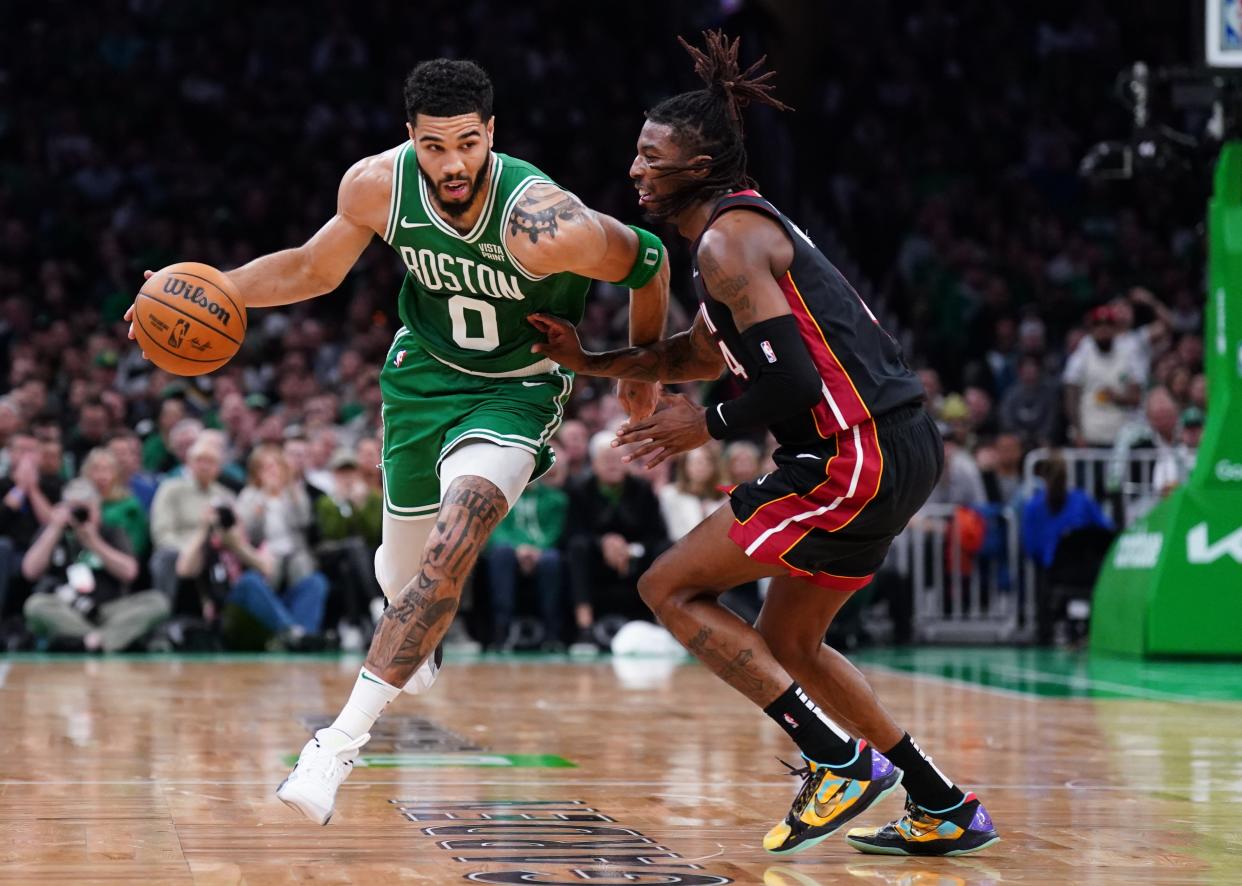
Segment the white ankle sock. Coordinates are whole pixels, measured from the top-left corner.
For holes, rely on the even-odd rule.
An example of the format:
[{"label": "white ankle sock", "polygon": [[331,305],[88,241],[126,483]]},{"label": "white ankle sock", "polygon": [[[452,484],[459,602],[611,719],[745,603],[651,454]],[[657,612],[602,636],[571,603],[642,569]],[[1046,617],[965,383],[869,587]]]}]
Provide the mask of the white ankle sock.
[{"label": "white ankle sock", "polygon": [[349,698],[341,712],[330,728],[338,730],[353,738],[357,738],[368,732],[390,702],[401,693],[401,689],[393,686],[363,667]]}]

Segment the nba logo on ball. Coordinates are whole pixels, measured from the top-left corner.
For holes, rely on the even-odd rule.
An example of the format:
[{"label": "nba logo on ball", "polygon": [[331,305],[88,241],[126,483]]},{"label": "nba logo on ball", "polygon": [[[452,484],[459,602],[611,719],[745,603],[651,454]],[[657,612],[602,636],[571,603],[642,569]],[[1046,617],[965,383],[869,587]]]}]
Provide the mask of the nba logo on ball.
[{"label": "nba logo on ball", "polygon": [[402,349],[395,356],[394,361],[394,366],[399,367],[402,363],[404,359],[406,354],[406,350]]}]

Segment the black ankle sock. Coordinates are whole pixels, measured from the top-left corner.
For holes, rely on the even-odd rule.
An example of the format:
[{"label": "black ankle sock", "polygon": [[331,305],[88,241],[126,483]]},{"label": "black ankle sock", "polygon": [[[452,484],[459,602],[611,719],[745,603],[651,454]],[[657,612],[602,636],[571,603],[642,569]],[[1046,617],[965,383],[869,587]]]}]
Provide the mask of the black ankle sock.
[{"label": "black ankle sock", "polygon": [[907,733],[895,747],[883,753],[892,763],[904,772],[902,783],[915,803],[933,813],[950,809],[959,805],[965,798],[964,793],[955,785],[939,772]]},{"label": "black ankle sock", "polygon": [[871,755],[864,742],[852,740],[838,726],[832,725],[817,705],[810,699],[795,681],[787,690],[763,711],[780,726],[798,746],[804,755],[815,762],[824,764],[843,777],[866,779],[871,776]]}]

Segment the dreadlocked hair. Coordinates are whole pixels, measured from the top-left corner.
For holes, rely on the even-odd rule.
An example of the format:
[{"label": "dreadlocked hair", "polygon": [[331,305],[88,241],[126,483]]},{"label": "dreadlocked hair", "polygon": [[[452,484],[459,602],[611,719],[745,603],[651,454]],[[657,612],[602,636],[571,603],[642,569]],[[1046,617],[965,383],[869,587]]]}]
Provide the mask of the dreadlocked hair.
[{"label": "dreadlocked hair", "polygon": [[693,59],[695,71],[707,88],[680,94],[664,100],[646,113],[649,121],[671,127],[680,146],[688,156],[709,155],[707,163],[666,168],[666,175],[706,167],[707,173],[661,202],[660,215],[671,216],[695,203],[729,191],[756,186],[747,171],[747,156],[744,144],[742,110],[751,103],[766,105],[780,110],[792,110],[772,94],[774,87],[768,81],[776,75],[774,71],[760,72],[766,60],[766,54],[744,71],[738,67],[739,38],[729,40],[721,30],[703,32],[706,47],[703,51],[678,36],[679,41]]}]

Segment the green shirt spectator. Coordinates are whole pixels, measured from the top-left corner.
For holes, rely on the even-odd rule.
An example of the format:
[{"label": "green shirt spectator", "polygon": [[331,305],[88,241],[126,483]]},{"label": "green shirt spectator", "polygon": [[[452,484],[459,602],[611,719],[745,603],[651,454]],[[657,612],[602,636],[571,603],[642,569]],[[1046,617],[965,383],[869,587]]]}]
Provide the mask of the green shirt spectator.
[{"label": "green shirt spectator", "polygon": [[316,515],[321,539],[326,541],[341,540],[354,536],[361,536],[371,549],[378,547],[382,539],[383,505],[381,494],[367,485],[359,470],[356,458],[350,451],[343,450],[334,455],[329,465],[333,478],[331,494],[320,496],[315,503]]},{"label": "green shirt spectator", "polygon": [[86,455],[82,465],[80,478],[73,483],[88,483],[92,490],[92,496],[99,501],[100,520],[103,525],[117,528],[124,532],[129,542],[130,552],[141,561],[150,551],[150,534],[147,514],[141,504],[128,487],[120,479],[120,472],[115,456],[108,448],[101,446],[90,450]]},{"label": "green shirt spectator", "polygon": [[541,482],[529,486],[493,532],[490,543],[517,548],[524,545],[545,549],[558,546],[564,530],[569,497],[564,490]]}]

